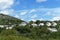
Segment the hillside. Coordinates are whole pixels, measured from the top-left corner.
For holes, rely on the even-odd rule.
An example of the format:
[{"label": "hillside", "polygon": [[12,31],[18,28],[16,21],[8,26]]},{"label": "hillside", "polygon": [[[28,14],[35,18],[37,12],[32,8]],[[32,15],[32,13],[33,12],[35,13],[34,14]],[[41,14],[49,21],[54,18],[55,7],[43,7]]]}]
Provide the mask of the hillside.
[{"label": "hillside", "polygon": [[1,25],[6,24],[6,25],[9,24],[17,24],[25,21],[22,20],[14,17],[12,17],[4,14],[0,14],[0,23]]},{"label": "hillside", "polygon": [[[60,21],[40,21],[40,20],[36,20],[36,21],[30,21],[28,23],[23,20],[21,20],[14,17],[8,16],[8,15],[0,14],[0,40],[59,40],[60,39]],[[9,25],[9,26],[5,26],[5,25]],[[10,25],[13,25],[13,26],[10,26]],[[15,26],[14,26],[15,25]],[[3,26],[4,26],[4,27]],[[13,26],[14,26],[14,27]]]}]

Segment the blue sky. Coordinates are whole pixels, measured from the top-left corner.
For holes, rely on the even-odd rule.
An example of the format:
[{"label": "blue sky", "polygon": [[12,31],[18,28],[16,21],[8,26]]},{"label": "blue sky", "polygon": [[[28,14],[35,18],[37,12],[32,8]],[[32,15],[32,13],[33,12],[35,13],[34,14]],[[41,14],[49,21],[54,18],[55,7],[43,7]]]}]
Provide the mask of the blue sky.
[{"label": "blue sky", "polygon": [[0,0],[0,13],[1,13],[15,17],[21,19],[25,21],[27,21],[34,20],[32,21],[41,20],[53,20],[51,21],[56,20],[60,20],[60,0]]}]

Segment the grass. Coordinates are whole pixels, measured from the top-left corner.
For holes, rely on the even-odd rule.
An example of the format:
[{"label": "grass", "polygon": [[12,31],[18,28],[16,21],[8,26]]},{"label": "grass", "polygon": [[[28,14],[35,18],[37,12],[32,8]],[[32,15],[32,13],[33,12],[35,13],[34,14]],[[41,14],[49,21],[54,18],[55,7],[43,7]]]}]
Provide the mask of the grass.
[{"label": "grass", "polygon": [[2,30],[2,32],[0,34],[0,40],[60,40],[60,37],[55,38],[54,39],[52,35],[52,37],[47,37],[49,38],[44,37],[44,36],[41,38],[37,36],[34,36],[35,34],[34,33],[32,34],[33,36],[25,36],[20,34],[15,30]]},{"label": "grass", "polygon": [[[13,35],[4,36],[0,35],[0,40],[44,40],[42,39],[31,39],[27,37],[21,36],[11,36]],[[60,40],[60,39],[56,39],[50,38],[47,40]],[[45,38],[45,40],[46,40],[46,39]]]},{"label": "grass", "polygon": [[0,36],[0,40],[33,40],[31,39],[26,37],[20,36],[13,36],[10,35],[6,36]]}]

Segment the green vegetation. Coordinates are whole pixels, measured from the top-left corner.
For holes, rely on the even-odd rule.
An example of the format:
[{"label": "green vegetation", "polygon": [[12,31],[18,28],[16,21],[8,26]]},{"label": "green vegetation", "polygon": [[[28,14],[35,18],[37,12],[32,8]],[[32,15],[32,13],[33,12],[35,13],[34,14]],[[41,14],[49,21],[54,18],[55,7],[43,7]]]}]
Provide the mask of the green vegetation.
[{"label": "green vegetation", "polygon": [[18,26],[20,27],[14,27],[16,28],[9,30],[11,29],[5,30],[7,29],[3,29],[0,33],[0,40],[59,40],[60,38],[60,32],[56,32],[52,33],[49,31],[43,28],[40,29],[36,27],[31,29],[32,28],[26,27],[22,27]]},{"label": "green vegetation", "polygon": [[[41,21],[41,24],[43,22],[45,24],[46,22],[50,22],[52,21],[42,21],[37,20],[36,22],[30,21],[29,24],[28,22],[26,26],[20,26],[18,25],[22,22],[26,22],[19,19],[5,15],[1,14],[0,16],[2,16],[2,18],[0,18],[0,25],[7,25],[5,24],[10,25],[14,24],[17,25],[12,28],[14,29],[10,29],[0,28],[0,40],[60,40],[60,21],[53,21],[55,22],[59,25],[52,27],[54,26],[50,26],[50,28],[54,28],[55,28],[59,31],[55,32],[52,32],[46,28],[49,28],[48,26],[44,25],[44,26],[38,26],[34,27],[30,24],[35,23],[38,25]],[[10,23],[12,24],[9,24]],[[30,26],[29,27],[29,25],[30,25]]]}]

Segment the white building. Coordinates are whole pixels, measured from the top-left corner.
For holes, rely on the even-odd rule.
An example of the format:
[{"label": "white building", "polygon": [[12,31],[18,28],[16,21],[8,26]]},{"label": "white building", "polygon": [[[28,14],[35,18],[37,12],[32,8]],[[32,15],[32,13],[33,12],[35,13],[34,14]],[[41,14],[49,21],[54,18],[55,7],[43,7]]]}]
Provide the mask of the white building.
[{"label": "white building", "polygon": [[6,27],[6,29],[12,29],[14,27]]},{"label": "white building", "polygon": [[38,25],[34,23],[30,25],[34,26],[32,27],[36,27]]},{"label": "white building", "polygon": [[6,27],[6,29],[14,29],[12,28],[16,25],[13,25]]},{"label": "white building", "polygon": [[19,26],[26,26],[28,24],[25,22],[21,22],[23,23],[19,24]]},{"label": "white building", "polygon": [[9,27],[6,27],[6,29],[9,29]]},{"label": "white building", "polygon": [[16,25],[11,25],[11,26],[7,28],[9,29],[14,29],[12,28]]},{"label": "white building", "polygon": [[40,23],[39,26],[44,26],[44,23]]},{"label": "white building", "polygon": [[8,29],[13,29],[13,27],[8,27]]},{"label": "white building", "polygon": [[46,28],[52,32],[56,32],[59,31],[55,28]]},{"label": "white building", "polygon": [[49,22],[46,23],[47,26],[51,26],[52,24]]},{"label": "white building", "polygon": [[0,25],[1,28],[8,27],[8,25]]},{"label": "white building", "polygon": [[51,22],[54,24],[51,26],[56,26],[58,24],[55,22]]},{"label": "white building", "polygon": [[14,27],[16,25],[10,25],[12,26],[8,26],[10,27]]},{"label": "white building", "polygon": [[4,25],[0,25],[0,28],[4,28]]},{"label": "white building", "polygon": [[7,29],[11,29],[16,25],[10,25],[12,26],[6,25],[0,25],[0,28],[4,28],[5,27]]}]

